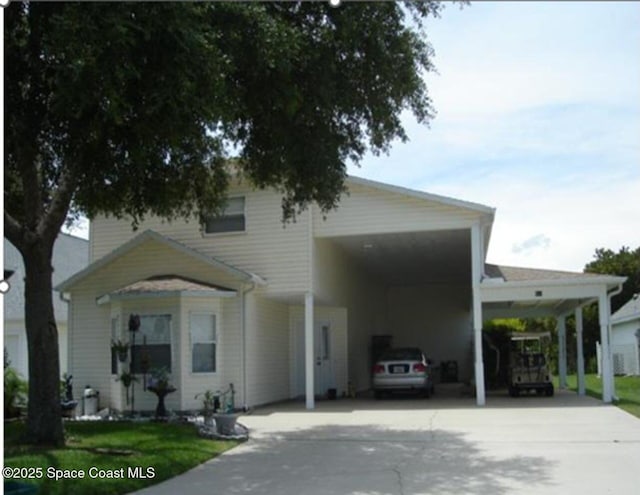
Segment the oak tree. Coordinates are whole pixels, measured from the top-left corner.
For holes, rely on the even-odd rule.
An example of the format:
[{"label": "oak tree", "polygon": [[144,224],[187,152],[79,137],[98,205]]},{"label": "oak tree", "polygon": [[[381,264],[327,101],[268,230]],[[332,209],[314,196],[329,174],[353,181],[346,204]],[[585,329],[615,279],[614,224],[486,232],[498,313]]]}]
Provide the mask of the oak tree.
[{"label": "oak tree", "polygon": [[325,212],[335,207],[344,188],[347,161],[358,162],[367,150],[384,153],[395,139],[406,140],[400,114],[409,110],[421,124],[429,122],[434,112],[422,75],[433,69],[423,21],[441,12],[440,2],[406,2],[346,3],[335,9],[323,2],[249,3],[236,2],[190,3],[13,3],[5,10],[5,234],[22,254],[25,266],[25,313],[30,377],[27,431],[30,442],[62,445],[63,429],[60,417],[58,335],[52,305],[52,247],[63,223],[78,215],[108,214],[130,219],[134,225],[150,214],[170,219],[196,216],[219,209],[224,201],[230,170],[224,165],[233,154],[237,171],[258,188],[272,187],[282,192],[283,218],[290,218],[314,201]]}]

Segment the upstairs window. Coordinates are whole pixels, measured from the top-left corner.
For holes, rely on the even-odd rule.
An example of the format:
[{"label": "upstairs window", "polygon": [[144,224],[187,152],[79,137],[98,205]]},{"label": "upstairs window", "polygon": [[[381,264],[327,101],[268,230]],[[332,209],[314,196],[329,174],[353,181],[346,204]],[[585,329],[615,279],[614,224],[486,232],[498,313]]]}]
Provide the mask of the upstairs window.
[{"label": "upstairs window", "polygon": [[216,233],[239,232],[245,231],[245,197],[233,197],[228,199],[225,209],[218,215],[213,215],[205,219],[205,232],[211,234]]}]

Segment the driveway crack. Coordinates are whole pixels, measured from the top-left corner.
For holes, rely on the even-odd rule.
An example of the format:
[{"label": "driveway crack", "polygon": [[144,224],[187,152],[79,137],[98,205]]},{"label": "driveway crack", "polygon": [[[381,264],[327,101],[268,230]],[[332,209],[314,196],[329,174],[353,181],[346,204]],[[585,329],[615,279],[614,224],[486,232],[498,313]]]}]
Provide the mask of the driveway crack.
[{"label": "driveway crack", "polygon": [[400,495],[404,495],[404,490],[402,474],[400,470],[399,466],[397,466],[392,468],[392,471],[396,474],[398,487],[399,487],[399,491]]}]

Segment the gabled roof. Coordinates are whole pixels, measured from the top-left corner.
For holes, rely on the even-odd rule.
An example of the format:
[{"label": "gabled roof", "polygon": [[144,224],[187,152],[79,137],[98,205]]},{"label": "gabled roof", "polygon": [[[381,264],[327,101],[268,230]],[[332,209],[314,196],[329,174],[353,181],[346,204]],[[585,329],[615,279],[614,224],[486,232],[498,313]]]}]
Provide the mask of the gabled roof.
[{"label": "gabled roof", "polygon": [[346,180],[347,184],[351,183],[374,188],[392,193],[399,194],[415,198],[440,203],[449,206],[471,210],[476,212],[493,216],[496,210],[494,208],[477,203],[470,202],[448,197],[411,189],[349,175]]},{"label": "gabled roof", "polygon": [[634,294],[631,299],[616,312],[611,316],[612,323],[619,323],[636,319],[640,319],[640,294]]},{"label": "gabled roof", "polygon": [[140,234],[90,265],[70,278],[58,285],[55,289],[62,292],[67,291],[73,286],[93,273],[147,241],[152,240],[200,261],[213,267],[222,270],[240,281],[256,283],[260,285],[265,285],[266,283],[260,276],[240,269],[215,258],[204,254],[181,243],[151,230],[146,230]]}]

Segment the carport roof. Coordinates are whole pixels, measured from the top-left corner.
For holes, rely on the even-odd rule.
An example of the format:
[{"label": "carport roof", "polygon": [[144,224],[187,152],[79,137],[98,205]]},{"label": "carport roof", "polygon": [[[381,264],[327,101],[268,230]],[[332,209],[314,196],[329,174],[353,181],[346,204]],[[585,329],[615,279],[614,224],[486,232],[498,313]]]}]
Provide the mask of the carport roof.
[{"label": "carport roof", "polygon": [[505,282],[518,282],[561,281],[567,283],[574,283],[579,281],[583,281],[591,283],[598,281],[608,282],[614,285],[619,284],[622,277],[590,273],[573,272],[508,266],[489,264],[485,264],[485,270],[486,280],[490,281],[494,279],[500,281],[500,279]]},{"label": "carport roof", "polygon": [[516,317],[556,316],[569,313],[578,307],[596,299],[603,293],[615,288],[625,282],[626,277],[598,274],[535,269],[486,264],[484,276],[480,284],[480,290],[484,314],[489,318]]}]

